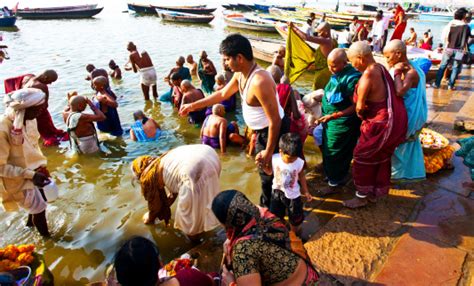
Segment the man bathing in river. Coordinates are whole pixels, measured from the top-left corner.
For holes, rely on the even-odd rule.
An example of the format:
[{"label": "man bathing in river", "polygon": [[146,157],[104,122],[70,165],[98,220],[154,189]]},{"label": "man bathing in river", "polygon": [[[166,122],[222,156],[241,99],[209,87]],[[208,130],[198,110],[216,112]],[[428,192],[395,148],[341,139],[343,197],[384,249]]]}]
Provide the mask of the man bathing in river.
[{"label": "man bathing in river", "polygon": [[110,77],[113,79],[119,80],[122,79],[122,72],[120,68],[115,62],[114,60],[110,60],[109,65],[108,65],[111,70],[109,73]]},{"label": "man bathing in river", "polygon": [[94,105],[104,113],[107,119],[97,122],[97,127],[100,131],[104,132],[109,133],[114,136],[121,136],[123,132],[120,122],[119,116],[117,110],[118,104],[116,100],[116,95],[112,92],[110,90],[106,90],[107,80],[104,76],[99,76],[94,79],[93,82],[94,87],[97,93],[93,100]]},{"label": "man bathing in river", "polygon": [[[76,152],[84,154],[90,154],[98,152],[100,149],[95,127],[94,127],[93,122],[102,121],[106,119],[106,117],[103,112],[99,109],[87,98],[83,96],[75,95],[69,101],[69,106],[63,113],[63,119],[67,126],[67,130],[70,138],[71,148]],[[94,113],[94,114],[83,113],[88,105]]]},{"label": "man bathing in river", "polygon": [[129,61],[125,67],[127,71],[131,70],[135,73],[139,72],[140,76],[140,81],[142,90],[145,100],[150,100],[149,94],[150,86],[152,89],[153,96],[156,100],[158,97],[156,82],[157,82],[157,77],[156,72],[151,59],[149,55],[146,51],[138,52],[137,48],[133,42],[128,42],[127,49],[130,53],[129,57]]},{"label": "man bathing in river", "polygon": [[[204,98],[205,97],[203,91],[195,88],[189,80],[183,80],[181,84],[181,90],[183,94],[181,104],[181,106],[195,102]],[[204,107],[200,109],[189,113],[189,122],[195,124],[199,124],[203,122],[205,118],[205,113],[206,109]]]},{"label": "man bathing in river", "polygon": [[245,140],[242,136],[239,135],[239,131],[237,123],[234,121],[228,124],[228,121],[224,117],[225,113],[225,109],[224,105],[220,104],[215,104],[212,108],[212,113],[205,120],[201,129],[201,142],[214,148],[219,148],[223,154],[226,152],[226,146],[231,142],[241,146]]},{"label": "man bathing in river", "polygon": [[260,175],[262,183],[262,189],[261,204],[268,207],[270,200],[272,189],[272,176],[267,175],[262,169],[263,166],[270,166],[273,153],[278,152],[277,145],[280,135],[288,132],[290,123],[288,118],[284,116],[284,111],[278,101],[278,96],[276,90],[276,85],[269,73],[258,66],[254,59],[251,45],[248,39],[239,34],[231,34],[223,40],[220,47],[220,51],[224,58],[226,63],[235,73],[229,83],[222,89],[203,99],[187,104],[181,106],[180,114],[183,116],[191,112],[226,100],[239,91],[242,97],[242,103],[243,117],[247,125],[256,132],[258,138],[256,148],[258,153],[256,157],[256,163],[260,169]]}]

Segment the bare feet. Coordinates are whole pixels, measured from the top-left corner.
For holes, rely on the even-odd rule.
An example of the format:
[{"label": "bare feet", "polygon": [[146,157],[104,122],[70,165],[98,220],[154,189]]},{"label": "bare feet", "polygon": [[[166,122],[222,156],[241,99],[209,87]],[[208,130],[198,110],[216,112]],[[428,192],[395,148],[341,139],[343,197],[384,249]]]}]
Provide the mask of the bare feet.
[{"label": "bare feet", "polygon": [[356,197],[350,200],[343,201],[343,205],[346,207],[353,209],[360,208],[365,206],[368,204],[368,200],[369,199]]}]

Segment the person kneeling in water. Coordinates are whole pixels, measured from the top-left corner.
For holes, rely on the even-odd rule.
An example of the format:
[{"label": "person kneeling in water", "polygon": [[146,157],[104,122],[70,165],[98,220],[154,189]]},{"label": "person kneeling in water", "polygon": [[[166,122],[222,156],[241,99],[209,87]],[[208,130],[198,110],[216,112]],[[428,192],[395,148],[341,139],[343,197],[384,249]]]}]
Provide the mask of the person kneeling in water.
[{"label": "person kneeling in water", "polygon": [[[83,96],[75,95],[70,98],[69,105],[63,113],[63,119],[67,126],[67,131],[69,135],[71,147],[74,151],[84,154],[90,154],[98,152],[100,149],[95,127],[94,127],[93,122],[103,121],[107,118],[102,111],[93,104],[90,100]],[[94,114],[83,113],[87,106],[88,105],[94,113]]]},{"label": "person kneeling in water", "polygon": [[245,138],[239,135],[238,126],[236,122],[234,121],[228,124],[226,119],[224,118],[225,112],[225,107],[221,104],[215,104],[212,108],[212,114],[208,116],[205,120],[201,129],[201,143],[208,145],[214,148],[220,148],[221,152],[224,153],[226,152],[227,140],[237,145],[244,145]]},{"label": "person kneeling in water", "polygon": [[135,122],[131,127],[130,136],[133,141],[144,142],[155,141],[160,137],[161,133],[161,129],[159,125],[156,121],[152,119],[147,117],[141,110],[137,110],[133,115]]}]

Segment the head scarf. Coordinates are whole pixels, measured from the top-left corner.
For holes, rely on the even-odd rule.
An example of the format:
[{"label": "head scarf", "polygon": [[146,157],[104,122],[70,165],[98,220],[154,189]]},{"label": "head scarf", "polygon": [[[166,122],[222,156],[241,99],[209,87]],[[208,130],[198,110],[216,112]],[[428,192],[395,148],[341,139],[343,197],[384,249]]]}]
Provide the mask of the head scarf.
[{"label": "head scarf", "polygon": [[132,163],[132,170],[136,179],[140,182],[142,193],[145,199],[149,204],[149,211],[152,212],[157,213],[157,217],[161,220],[165,220],[165,223],[168,225],[171,215],[170,204],[169,206],[168,198],[166,194],[162,171],[159,167],[160,166],[161,158],[165,155],[164,153],[161,157],[141,156],[135,159]]},{"label": "head scarf", "polygon": [[212,209],[219,221],[225,225],[227,236],[230,241],[230,250],[238,241],[250,239],[259,239],[273,243],[291,251],[289,232],[284,222],[270,212],[265,208],[261,208],[250,202],[244,194],[235,190],[228,190],[219,194],[214,200],[212,205]]},{"label": "head scarf", "polygon": [[35,88],[23,88],[7,94],[4,97],[5,110],[5,114],[9,119],[13,121],[13,127],[11,131],[12,140],[12,144],[17,145],[21,145],[23,142],[23,134],[22,129],[24,124],[24,120],[25,110],[30,107],[37,106],[44,104],[46,96],[42,90]]}]

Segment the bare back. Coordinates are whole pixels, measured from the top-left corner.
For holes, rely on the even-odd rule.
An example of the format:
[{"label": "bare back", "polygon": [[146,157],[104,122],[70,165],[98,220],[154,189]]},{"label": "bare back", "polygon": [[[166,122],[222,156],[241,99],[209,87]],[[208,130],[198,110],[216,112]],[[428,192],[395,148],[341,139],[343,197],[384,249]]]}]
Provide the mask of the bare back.
[{"label": "bare back", "polygon": [[225,118],[212,114],[211,114],[206,121],[206,125],[203,125],[203,130],[202,135],[210,137],[219,137],[221,128],[221,126],[227,126],[227,121]]},{"label": "bare back", "polygon": [[[95,134],[95,128],[92,122],[94,121],[88,119],[86,115],[81,113],[81,117],[75,129],[74,130],[75,133],[78,138],[86,137]],[[71,114],[76,113],[74,112],[64,112],[63,114],[63,118],[66,124],[67,124],[68,119]]]},{"label": "bare back", "polygon": [[159,127],[158,125],[153,119],[149,118],[143,126],[143,129],[145,133],[148,138],[154,138],[156,135],[157,129],[159,129]]},{"label": "bare back", "polygon": [[141,69],[153,66],[153,64],[150,57],[146,51],[144,51],[140,54],[139,55],[138,51],[134,51],[129,56],[131,64],[139,69]]},{"label": "bare back", "polygon": [[194,102],[204,98],[204,95],[201,90],[197,89],[193,89],[183,94],[182,103],[182,104],[186,104]]},{"label": "bare back", "polygon": [[385,81],[384,76],[382,72],[382,67],[377,64],[373,64],[366,69],[363,74],[359,81],[357,89],[358,99],[360,100],[365,97],[365,101],[376,102],[384,102],[387,98],[387,89],[385,85]]}]

